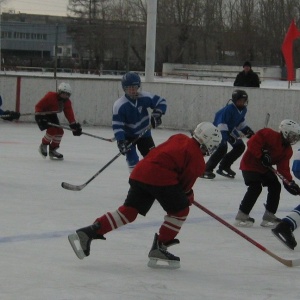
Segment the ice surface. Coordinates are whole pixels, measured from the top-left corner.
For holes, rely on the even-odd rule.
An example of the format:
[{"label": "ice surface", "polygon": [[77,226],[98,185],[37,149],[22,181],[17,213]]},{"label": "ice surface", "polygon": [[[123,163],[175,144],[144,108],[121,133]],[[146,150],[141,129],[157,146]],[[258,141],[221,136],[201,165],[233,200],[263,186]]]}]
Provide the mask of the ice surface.
[{"label": "ice surface", "polygon": [[[45,300],[103,299],[107,300],[210,299],[248,299],[299,299],[299,279],[300,267],[290,268],[284,266],[262,251],[194,206],[178,237],[182,242],[169,250],[181,258],[181,268],[177,270],[160,270],[147,268],[148,255],[153,239],[163,220],[164,212],[156,202],[146,217],[139,216],[135,222],[106,235],[107,240],[92,241],[90,256],[81,261],[75,255],[66,236],[81,227],[89,225],[99,216],[108,211],[113,211],[123,203],[128,191],[128,171],[124,156],[120,157],[81,191],[74,192],[62,189],[61,182],[65,181],[74,184],[83,184],[118,153],[117,145],[86,136],[74,137],[71,132],[66,131],[59,151],[64,154],[64,161],[52,161],[41,157],[37,150],[43,135],[36,125],[1,121],[0,152],[1,171],[0,180],[1,191],[0,244],[1,253],[0,268],[0,299]],[[218,176],[213,180],[198,179],[194,188],[196,200],[222,218],[232,224],[242,198],[246,190],[237,161],[232,168],[238,173],[234,180]],[[267,195],[264,189],[251,214],[256,220],[253,228],[240,229],[245,233],[271,251],[284,258],[293,259],[300,258],[300,245],[293,251],[289,251],[272,235],[270,229],[259,227],[264,210],[263,204]],[[291,195],[283,189],[277,217],[283,217],[299,203],[299,198]],[[94,127],[83,127],[86,132],[105,137],[113,137],[112,128]],[[152,132],[157,145],[179,131],[158,129]],[[300,231],[295,231],[295,236],[300,244]]]}]

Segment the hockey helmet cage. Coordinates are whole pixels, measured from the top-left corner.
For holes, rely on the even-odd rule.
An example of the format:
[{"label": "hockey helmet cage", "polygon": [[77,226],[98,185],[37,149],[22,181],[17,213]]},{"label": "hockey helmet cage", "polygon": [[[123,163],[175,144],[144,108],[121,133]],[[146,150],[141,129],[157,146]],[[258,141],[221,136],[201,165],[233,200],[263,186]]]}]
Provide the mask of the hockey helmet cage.
[{"label": "hockey helmet cage", "polygon": [[235,105],[238,100],[243,98],[244,100],[245,98],[245,102],[248,102],[248,94],[243,90],[235,90],[232,94],[232,101]]},{"label": "hockey helmet cage", "polygon": [[288,119],[286,119],[282,121],[279,126],[279,130],[282,134],[283,138],[289,143],[292,145],[296,144],[300,139],[300,125],[296,122],[292,120]]},{"label": "hockey helmet cage", "polygon": [[58,93],[66,93],[70,95],[71,95],[72,92],[71,87],[68,83],[62,82],[58,87]]},{"label": "hockey helmet cage", "polygon": [[220,133],[219,129],[209,122],[203,122],[199,124],[198,124],[194,131],[192,135],[192,137],[200,143],[200,146],[203,150],[203,146],[205,146],[206,150],[207,150],[208,154],[212,154],[219,145],[222,139],[221,133]]},{"label": "hockey helmet cage", "polygon": [[126,72],[128,73],[124,74],[121,81],[123,90],[125,90],[126,87],[131,86],[136,86],[140,87],[141,85],[141,79],[139,75],[135,72]]}]

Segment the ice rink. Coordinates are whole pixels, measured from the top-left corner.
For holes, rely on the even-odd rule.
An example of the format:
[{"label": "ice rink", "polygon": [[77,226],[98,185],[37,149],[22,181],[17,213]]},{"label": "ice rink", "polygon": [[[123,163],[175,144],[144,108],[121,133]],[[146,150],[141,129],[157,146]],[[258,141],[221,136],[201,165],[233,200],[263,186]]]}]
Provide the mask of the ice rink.
[{"label": "ice rink", "polygon": [[[181,258],[181,268],[176,270],[151,269],[147,267],[148,255],[153,239],[163,220],[164,212],[156,202],[146,217],[139,216],[135,222],[106,235],[107,241],[97,240],[92,242],[90,256],[81,261],[75,255],[66,236],[82,226],[90,225],[99,216],[120,206],[127,195],[129,174],[124,156],[120,157],[80,192],[67,191],[60,186],[63,181],[74,184],[83,184],[119,152],[116,144],[85,136],[75,137],[66,129],[60,150],[64,155],[64,161],[53,161],[41,157],[37,150],[43,134],[35,124],[29,124],[0,121],[1,211],[0,225],[1,229],[0,244],[1,253],[0,268],[0,299],[45,300],[92,300],[96,299],[113,300],[177,300],[185,299],[226,300],[241,299],[266,300],[299,299],[300,267],[289,268],[283,265],[193,205],[190,214],[178,237],[181,243],[169,250]],[[194,187],[195,199],[217,215],[232,224],[242,198],[246,190],[237,161],[233,167],[238,173],[234,180],[218,176],[213,180],[198,179]],[[289,251],[272,235],[270,230],[259,226],[264,211],[265,189],[250,214],[256,221],[253,227],[240,230],[279,256],[288,259],[300,259],[300,230],[294,233],[299,245],[294,251]],[[300,198],[291,195],[283,188],[277,217],[283,217],[299,203]],[[95,127],[82,127],[85,132],[105,137],[113,137],[111,128]],[[153,132],[154,141],[159,144],[178,131],[159,129]]]}]

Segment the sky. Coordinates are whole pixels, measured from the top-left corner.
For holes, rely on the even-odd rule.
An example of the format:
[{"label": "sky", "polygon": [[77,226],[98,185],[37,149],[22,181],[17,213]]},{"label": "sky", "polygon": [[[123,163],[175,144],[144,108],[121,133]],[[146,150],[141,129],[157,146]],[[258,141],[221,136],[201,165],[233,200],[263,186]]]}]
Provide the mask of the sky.
[{"label": "sky", "polygon": [[2,6],[2,11],[6,12],[9,9],[13,9],[17,13],[21,12],[22,13],[32,14],[55,15],[62,16],[66,16],[67,12],[67,7],[69,0],[5,0]]},{"label": "sky", "polygon": [[[74,192],[63,189],[60,183],[82,184],[92,177],[118,153],[117,144],[82,135],[76,138],[66,129],[59,151],[64,154],[64,161],[53,161],[41,157],[38,150],[43,134],[34,123],[22,123],[22,116],[19,122],[0,121],[0,180],[1,198],[0,221],[0,299],[11,300],[120,300],[182,300],[217,300],[267,300],[299,300],[299,277],[300,267],[289,268],[283,265],[195,206],[191,207],[189,215],[178,236],[181,243],[168,249],[181,258],[181,268],[176,270],[151,269],[147,267],[148,255],[154,236],[163,221],[164,212],[156,201],[146,217],[138,216],[135,222],[105,235],[107,240],[92,241],[90,257],[80,260],[76,257],[66,237],[79,228],[92,224],[96,218],[107,212],[113,211],[122,205],[128,191],[128,171],[124,156],[119,157],[81,191]],[[198,179],[194,186],[195,200],[227,222],[233,224],[240,202],[246,190],[239,168],[239,159],[232,167],[237,173],[235,180],[217,175],[214,180]],[[294,232],[299,245],[291,252],[273,236],[270,229],[259,226],[263,214],[266,192],[264,188],[250,215],[256,220],[252,228],[240,228],[241,231],[280,257],[290,259],[300,259],[300,230]],[[283,217],[300,202],[283,188],[277,216]],[[185,131],[160,129],[153,130],[154,141],[158,145],[176,133],[189,134]],[[83,126],[84,132],[104,137],[113,137],[112,129],[107,127]],[[294,151],[300,145],[295,144]]]}]

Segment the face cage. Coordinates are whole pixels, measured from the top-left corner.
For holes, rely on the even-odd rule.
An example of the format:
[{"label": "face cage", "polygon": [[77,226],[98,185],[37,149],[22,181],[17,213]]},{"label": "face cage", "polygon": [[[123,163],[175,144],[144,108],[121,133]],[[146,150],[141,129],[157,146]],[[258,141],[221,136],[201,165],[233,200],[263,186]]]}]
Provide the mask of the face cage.
[{"label": "face cage", "polygon": [[[126,93],[129,97],[134,99],[137,98],[138,94],[139,87],[138,85],[134,85],[132,86],[125,86],[124,89],[125,95]],[[127,91],[131,90],[130,93]]]},{"label": "face cage", "polygon": [[201,150],[204,151],[206,156],[209,156],[213,154],[213,153],[217,148],[217,146],[215,146],[209,149],[205,146],[207,145],[201,144],[200,147]]},{"label": "face cage", "polygon": [[296,144],[300,139],[300,135],[297,134],[293,132],[289,132],[286,138],[285,139],[291,144],[289,145],[293,145]]}]

